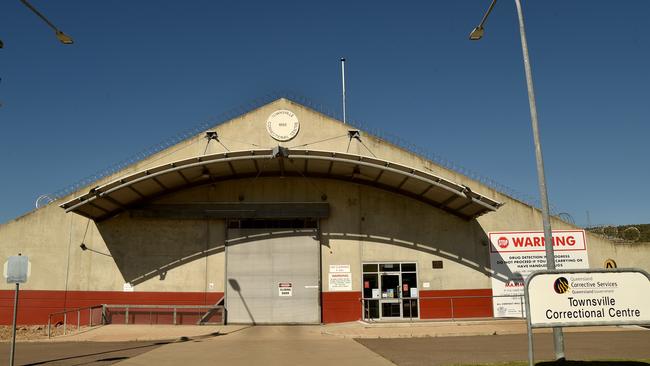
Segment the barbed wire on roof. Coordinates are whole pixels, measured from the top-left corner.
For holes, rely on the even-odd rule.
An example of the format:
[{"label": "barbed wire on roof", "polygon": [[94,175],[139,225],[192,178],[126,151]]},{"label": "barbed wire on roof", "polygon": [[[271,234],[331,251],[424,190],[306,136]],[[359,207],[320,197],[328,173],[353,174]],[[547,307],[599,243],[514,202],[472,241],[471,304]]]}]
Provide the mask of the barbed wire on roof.
[{"label": "barbed wire on roof", "polygon": [[[181,131],[161,142],[152,145],[129,157],[98,171],[48,195],[54,200],[61,198],[90,185],[106,177],[114,174],[130,166],[189,138],[197,135],[212,127],[215,127],[232,119],[253,111],[280,98],[284,98],[303,105],[331,118],[341,120],[342,113],[323,104],[315,102],[299,94],[289,91],[276,91],[257,98],[226,111],[213,118]],[[348,121],[349,125],[425,158],[442,167],[461,174],[486,186],[536,208],[542,207],[539,198],[514,189],[491,178],[463,166],[443,156],[388,132],[380,130],[373,126],[357,121]],[[551,214],[555,216],[560,212],[554,205],[550,205]]]}]

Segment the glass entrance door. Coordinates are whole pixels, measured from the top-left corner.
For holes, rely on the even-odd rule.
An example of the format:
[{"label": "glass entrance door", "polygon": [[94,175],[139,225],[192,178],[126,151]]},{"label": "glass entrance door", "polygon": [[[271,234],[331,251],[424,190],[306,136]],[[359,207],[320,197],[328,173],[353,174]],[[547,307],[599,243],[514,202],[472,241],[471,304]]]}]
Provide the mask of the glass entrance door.
[{"label": "glass entrance door", "polygon": [[364,283],[364,289],[363,293],[364,301],[364,312],[363,317],[368,320],[377,319],[379,318],[379,301],[380,297],[379,284],[379,278],[377,273],[364,273],[363,277]]},{"label": "glass entrance door", "polygon": [[419,301],[417,271],[416,263],[407,263],[363,263],[363,318],[368,320],[379,319],[419,319]]},{"label": "glass entrance door", "polygon": [[401,296],[400,285],[400,274],[387,274],[383,273],[380,277],[381,289],[381,301],[380,299],[381,318],[401,318],[401,307],[400,300]]}]

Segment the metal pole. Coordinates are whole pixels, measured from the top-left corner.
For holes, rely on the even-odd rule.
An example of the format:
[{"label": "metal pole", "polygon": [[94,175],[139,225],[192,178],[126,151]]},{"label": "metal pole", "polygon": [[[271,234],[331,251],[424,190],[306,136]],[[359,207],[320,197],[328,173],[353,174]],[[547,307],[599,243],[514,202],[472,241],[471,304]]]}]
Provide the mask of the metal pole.
[{"label": "metal pole", "polygon": [[[515,0],[518,16],[520,34],[527,86],[535,150],[538,180],[543,221],[547,269],[555,269],[555,261],[553,247],[549,208],[543,160],[541,144],[539,136],[539,130],[534,89],[533,85],[532,74],[526,38],[523,14],[520,0]],[[560,360],[565,359],[563,333],[560,327],[553,328],[555,356],[556,360]]]},{"label": "metal pole", "polygon": [[527,282],[524,289],[524,294],[526,314],[527,314],[526,319],[527,327],[528,349],[528,356],[529,366],[534,366],[534,349],[532,324],[530,315],[530,303],[528,289],[528,282]]},{"label": "metal pole", "polygon": [[478,27],[476,28],[483,28],[484,25],[488,17],[492,11],[495,5],[497,0],[493,0],[490,5],[488,9],[484,15]]},{"label": "metal pole", "polygon": [[343,117],[343,122],[347,124],[346,115],[346,100],[345,79],[345,58],[340,59],[341,63],[342,81],[342,97]]},{"label": "metal pole", "polygon": [[19,283],[16,283],[15,296],[14,302],[13,323],[12,338],[12,342],[10,354],[10,366],[14,365],[15,350],[16,330],[17,317],[18,307],[19,287]]}]

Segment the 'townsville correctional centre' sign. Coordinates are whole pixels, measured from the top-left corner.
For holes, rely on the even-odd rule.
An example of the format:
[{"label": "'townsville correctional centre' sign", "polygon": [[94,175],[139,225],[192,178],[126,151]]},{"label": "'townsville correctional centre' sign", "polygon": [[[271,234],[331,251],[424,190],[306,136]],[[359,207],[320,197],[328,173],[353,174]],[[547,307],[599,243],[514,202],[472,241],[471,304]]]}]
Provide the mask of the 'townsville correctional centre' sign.
[{"label": "'townsville correctional centre' sign", "polygon": [[535,273],[530,276],[527,287],[530,304],[530,321],[532,327],[577,326],[590,325],[637,324],[650,324],[650,279],[647,273],[633,269],[623,269],[619,271],[555,271],[555,273]]}]

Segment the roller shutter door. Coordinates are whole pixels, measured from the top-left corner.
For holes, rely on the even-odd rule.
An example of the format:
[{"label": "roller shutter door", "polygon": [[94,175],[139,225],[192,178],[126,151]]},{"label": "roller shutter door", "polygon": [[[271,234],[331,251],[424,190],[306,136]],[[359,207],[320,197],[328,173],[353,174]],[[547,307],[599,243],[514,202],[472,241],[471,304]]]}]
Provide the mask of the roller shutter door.
[{"label": "roller shutter door", "polygon": [[227,318],[229,323],[260,324],[307,324],[320,323],[319,291],[320,255],[316,229],[272,229],[229,229],[226,253],[226,298]]}]

